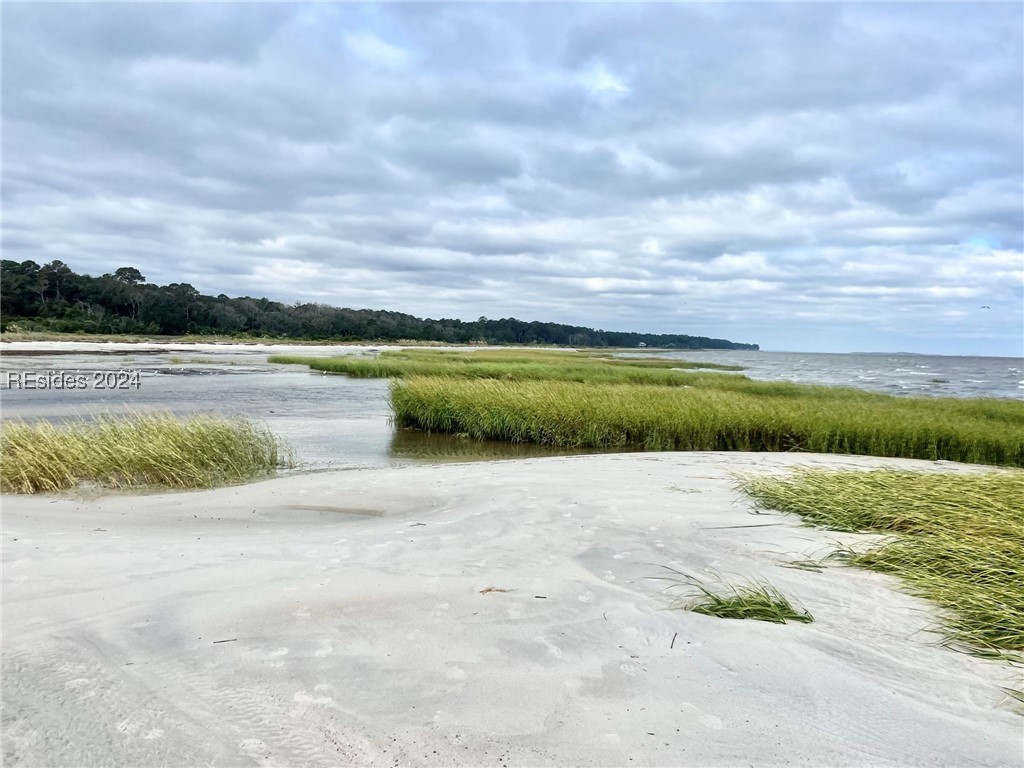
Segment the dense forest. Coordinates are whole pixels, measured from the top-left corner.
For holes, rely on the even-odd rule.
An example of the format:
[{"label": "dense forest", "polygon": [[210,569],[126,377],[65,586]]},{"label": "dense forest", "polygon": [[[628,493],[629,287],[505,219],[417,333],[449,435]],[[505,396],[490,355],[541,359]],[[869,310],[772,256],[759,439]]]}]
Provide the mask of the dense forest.
[{"label": "dense forest", "polygon": [[655,334],[607,331],[561,324],[481,317],[475,321],[421,319],[407,314],[380,310],[337,308],[315,303],[285,304],[261,298],[204,295],[187,283],[150,284],[135,267],[124,267],[98,277],[77,274],[59,260],[41,266],[33,262],[0,261],[0,331],[43,331],[73,333],[169,335],[187,334],[322,340],[409,340],[457,343],[522,344],[532,343],[598,347],[634,347],[639,345],[693,349],[758,349],[758,345],[680,334]]}]

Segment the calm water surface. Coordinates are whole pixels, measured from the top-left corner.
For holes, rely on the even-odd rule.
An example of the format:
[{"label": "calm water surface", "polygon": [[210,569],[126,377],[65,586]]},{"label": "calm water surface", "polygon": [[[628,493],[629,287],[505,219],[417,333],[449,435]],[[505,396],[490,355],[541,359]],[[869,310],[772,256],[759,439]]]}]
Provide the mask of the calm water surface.
[{"label": "calm water surface", "polygon": [[[489,441],[481,441],[396,428],[392,425],[387,380],[352,378],[309,371],[306,367],[269,365],[265,355],[202,354],[203,363],[171,363],[172,355],[141,355],[130,358],[92,355],[0,356],[0,408],[4,419],[56,420],[135,410],[159,410],[181,415],[199,412],[242,414],[260,420],[295,449],[303,470],[375,467],[590,453]],[[8,373],[59,371],[87,373],[114,370],[140,370],[140,387],[124,390],[27,390],[8,387]]]},{"label": "calm water surface", "polygon": [[[197,412],[240,413],[260,420],[294,447],[304,469],[375,467],[431,462],[482,460],[581,453],[465,439],[396,428],[391,424],[387,381],[326,375],[297,366],[274,366],[266,363],[266,353],[204,352],[199,357],[182,359],[168,354],[108,355],[0,355],[0,406],[4,418],[62,420],[66,418],[137,409],[159,409],[181,415]],[[741,365],[752,379],[785,380],[852,386],[891,394],[1024,399],[1024,363],[1016,359],[898,355],[843,355],[725,351],[689,352],[641,353],[679,359]],[[140,370],[140,388],[125,390],[21,390],[8,387],[8,373],[56,371],[87,372],[119,369]]]}]

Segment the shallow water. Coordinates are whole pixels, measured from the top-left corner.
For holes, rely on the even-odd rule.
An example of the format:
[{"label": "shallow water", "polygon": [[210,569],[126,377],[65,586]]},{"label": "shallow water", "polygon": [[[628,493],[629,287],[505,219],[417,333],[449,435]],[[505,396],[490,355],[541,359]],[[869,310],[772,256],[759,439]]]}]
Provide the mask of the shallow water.
[{"label": "shallow water", "polygon": [[[309,371],[306,367],[269,365],[264,354],[203,354],[203,363],[170,363],[171,355],[152,354],[125,359],[99,355],[53,356],[0,356],[0,405],[4,419],[44,419],[54,421],[135,410],[159,410],[181,415],[199,412],[242,414],[261,421],[294,448],[303,470],[372,467],[568,455],[594,452],[552,449],[533,445],[474,440],[393,427],[386,380],[352,378]],[[94,371],[139,370],[139,388],[100,391],[92,388],[71,390],[43,389],[28,390],[8,387],[8,373],[61,371],[89,377]]]},{"label": "shallow water", "polygon": [[[233,351],[229,349],[186,358],[165,353],[120,355],[79,354],[67,355],[0,355],[0,406],[4,418],[61,420],[138,409],[157,409],[181,415],[196,412],[240,413],[262,421],[294,448],[304,470],[392,466],[422,463],[455,462],[593,453],[477,440],[395,428],[391,423],[387,381],[327,375],[298,366],[269,365],[266,353]],[[759,352],[695,352],[659,353],[670,358],[744,365],[744,374],[758,379],[803,381],[853,386],[894,394],[923,394],[941,396],[1023,398],[1021,362],[1005,358],[958,358],[900,355],[831,355]],[[71,390],[10,388],[8,374],[57,371],[89,376],[93,371],[138,370],[139,388],[100,391],[92,388]]]}]

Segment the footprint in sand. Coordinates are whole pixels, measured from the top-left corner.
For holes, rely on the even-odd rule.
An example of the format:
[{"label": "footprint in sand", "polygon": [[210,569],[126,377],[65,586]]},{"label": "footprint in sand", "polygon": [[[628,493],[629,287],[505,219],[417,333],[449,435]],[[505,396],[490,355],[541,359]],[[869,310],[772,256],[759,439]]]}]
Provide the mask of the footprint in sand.
[{"label": "footprint in sand", "polygon": [[448,667],[447,674],[446,672],[448,678],[454,680],[467,680],[468,674],[464,670],[456,666]]},{"label": "footprint in sand", "polygon": [[128,718],[116,724],[115,728],[119,733],[126,734],[132,733],[141,727],[142,723]]},{"label": "footprint in sand", "polygon": [[320,643],[319,647],[314,654],[317,657],[322,658],[331,654],[333,650],[332,644],[329,641],[323,640]]},{"label": "footprint in sand", "polygon": [[278,668],[283,667],[283,661],[279,661],[277,660],[288,654],[288,648],[284,647],[281,647],[267,654],[267,659],[264,663],[270,666]]},{"label": "footprint in sand", "polygon": [[439,727],[446,728],[454,726],[456,721],[453,715],[442,711],[437,711],[432,719],[433,724]]},{"label": "footprint in sand", "polygon": [[698,716],[698,720],[706,727],[711,730],[721,730],[725,727],[723,721],[719,718],[713,715],[704,712],[694,704],[687,702],[682,705],[682,710],[689,712]]},{"label": "footprint in sand", "polygon": [[549,654],[558,659],[562,658],[562,650],[558,647],[551,643],[543,636],[539,636],[535,638],[535,642],[539,643],[545,646]]},{"label": "footprint in sand", "polygon": [[299,704],[313,704],[325,706],[333,703],[333,698],[325,696],[321,697],[313,696],[309,694],[304,690],[298,690],[293,696],[293,701]]}]

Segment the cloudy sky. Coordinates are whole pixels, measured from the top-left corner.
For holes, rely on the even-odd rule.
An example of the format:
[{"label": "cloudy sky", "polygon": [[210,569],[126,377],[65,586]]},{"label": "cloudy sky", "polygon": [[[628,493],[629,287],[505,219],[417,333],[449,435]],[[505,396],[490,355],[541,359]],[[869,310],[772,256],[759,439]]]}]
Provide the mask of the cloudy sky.
[{"label": "cloudy sky", "polygon": [[398,310],[431,317],[522,317],[613,329],[706,334],[788,350],[1021,354],[1024,316],[1024,91],[1021,4],[501,4],[3,4],[3,258],[64,261],[77,271],[97,274],[134,264],[153,282],[190,282],[203,292]]}]

